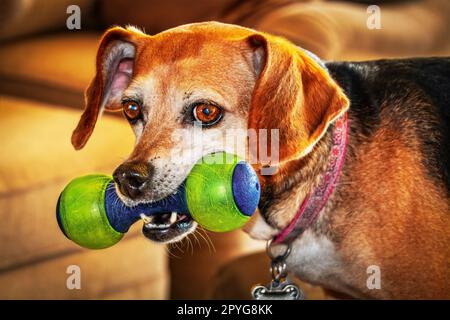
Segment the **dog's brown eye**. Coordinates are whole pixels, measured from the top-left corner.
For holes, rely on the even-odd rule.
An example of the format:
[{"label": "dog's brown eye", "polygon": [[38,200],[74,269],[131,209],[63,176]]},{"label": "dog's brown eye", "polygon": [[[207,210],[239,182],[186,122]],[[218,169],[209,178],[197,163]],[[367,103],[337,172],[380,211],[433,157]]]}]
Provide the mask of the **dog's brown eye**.
[{"label": "dog's brown eye", "polygon": [[137,119],[140,116],[142,107],[141,106],[140,104],[134,101],[124,101],[123,104],[123,110],[126,116],[131,120]]},{"label": "dog's brown eye", "polygon": [[220,119],[222,115],[222,111],[219,107],[209,104],[200,104],[196,106],[195,106],[193,110],[193,113],[195,120],[200,122],[204,125],[211,125],[217,123]]}]

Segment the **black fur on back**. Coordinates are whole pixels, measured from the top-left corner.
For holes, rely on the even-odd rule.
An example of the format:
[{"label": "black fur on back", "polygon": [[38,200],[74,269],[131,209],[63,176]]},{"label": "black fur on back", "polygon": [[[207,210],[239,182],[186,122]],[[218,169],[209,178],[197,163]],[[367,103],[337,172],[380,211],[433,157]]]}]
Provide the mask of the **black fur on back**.
[{"label": "black fur on back", "polygon": [[351,102],[349,115],[351,119],[358,122],[359,135],[368,139],[379,127],[382,116],[394,129],[408,132],[405,137],[414,135],[414,139],[405,139],[405,144],[419,142],[421,153],[421,160],[429,175],[437,183],[445,187],[450,196],[450,58],[415,58],[396,60],[382,60],[363,62],[331,62],[326,64],[331,75],[344,90]]}]

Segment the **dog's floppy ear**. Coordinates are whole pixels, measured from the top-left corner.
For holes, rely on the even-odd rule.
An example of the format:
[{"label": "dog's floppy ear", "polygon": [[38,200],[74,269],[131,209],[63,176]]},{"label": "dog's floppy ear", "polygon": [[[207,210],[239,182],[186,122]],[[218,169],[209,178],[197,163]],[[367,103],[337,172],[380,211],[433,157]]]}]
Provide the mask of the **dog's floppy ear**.
[{"label": "dog's floppy ear", "polygon": [[[312,56],[306,53],[283,38],[258,33],[248,37],[247,40],[252,50],[253,56],[252,60],[257,79],[253,94],[249,112],[249,129],[268,129],[279,129],[279,162],[281,163],[300,158],[309,153],[317,142],[323,135],[331,123],[348,109],[350,103],[342,90]],[[269,133],[268,150],[271,150]]]},{"label": "dog's floppy ear", "polygon": [[76,150],[83,148],[92,133],[100,113],[104,110],[114,111],[120,110],[121,106],[120,100],[122,92],[127,88],[131,80],[133,74],[134,60],[136,53],[138,43],[138,39],[146,35],[133,28],[126,29],[119,27],[115,27],[108,30],[101,39],[97,53],[96,64],[96,73],[85,93],[85,109],[77,126],[72,135],[72,143]]}]

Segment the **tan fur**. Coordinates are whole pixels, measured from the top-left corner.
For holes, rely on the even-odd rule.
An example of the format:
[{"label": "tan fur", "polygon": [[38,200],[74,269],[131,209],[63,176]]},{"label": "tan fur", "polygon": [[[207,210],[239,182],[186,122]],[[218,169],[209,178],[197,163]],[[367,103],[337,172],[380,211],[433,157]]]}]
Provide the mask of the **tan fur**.
[{"label": "tan fur", "polygon": [[353,286],[362,288],[367,278],[366,270],[360,266],[379,265],[382,272],[382,290],[364,290],[367,297],[390,298],[448,298],[450,293],[449,269],[450,265],[450,220],[448,203],[441,196],[446,193],[425,177],[424,169],[417,164],[418,149],[414,152],[404,146],[398,137],[399,133],[388,130],[381,130],[375,136],[373,143],[357,152],[360,156],[343,183],[343,188],[352,188],[353,197],[334,212],[332,225],[333,233],[339,236],[339,247],[344,260],[349,262],[347,267]]}]

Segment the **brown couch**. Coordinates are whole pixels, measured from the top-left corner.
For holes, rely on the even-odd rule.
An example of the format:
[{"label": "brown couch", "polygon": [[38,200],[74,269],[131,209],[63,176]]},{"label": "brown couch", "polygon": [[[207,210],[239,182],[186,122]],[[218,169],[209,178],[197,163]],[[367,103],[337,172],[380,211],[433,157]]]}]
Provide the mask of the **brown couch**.
[{"label": "brown couch", "polygon": [[[62,188],[72,177],[93,172],[110,172],[132,145],[132,138],[126,125],[119,118],[105,117],[90,146],[77,154],[68,143],[68,138],[79,117],[79,111],[70,109],[61,105],[44,103],[16,97],[0,95],[0,137],[2,141],[2,156],[0,160],[0,216],[2,221],[0,233],[0,298],[55,298],[59,299],[74,298],[167,298],[169,281],[165,248],[145,241],[135,227],[121,243],[110,249],[101,251],[89,251],[78,247],[66,239],[60,232],[55,219],[55,203]],[[68,265],[78,265],[81,269],[81,290],[68,290],[66,286]]]},{"label": "brown couch", "polygon": [[[0,229],[0,299],[164,299],[169,297],[170,278],[166,248],[148,241],[140,235],[139,226],[135,225],[119,244],[106,250],[92,251],[80,248],[65,238],[59,230],[55,217],[55,204],[59,194],[66,183],[74,177],[93,172],[110,173],[132,148],[133,138],[127,123],[118,117],[109,115],[104,116],[88,146],[82,151],[76,153],[70,144],[70,135],[80,116],[84,89],[93,74],[98,32],[50,32],[37,35],[28,33],[50,29],[61,29],[54,26],[65,21],[67,4],[74,1],[59,1],[29,1],[30,9],[20,6],[25,3],[17,0],[13,4],[25,20],[18,24],[11,22],[10,26],[19,28],[8,33],[0,32],[6,38],[0,46],[0,115],[0,138],[3,142],[0,160],[0,218],[2,222]],[[69,290],[65,284],[69,276],[66,272],[69,265],[79,265],[81,273],[81,290]],[[92,11],[87,1],[80,1],[83,15]]]}]

